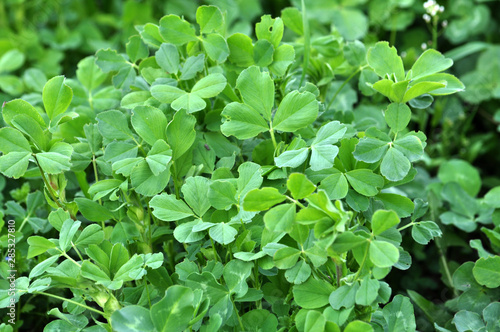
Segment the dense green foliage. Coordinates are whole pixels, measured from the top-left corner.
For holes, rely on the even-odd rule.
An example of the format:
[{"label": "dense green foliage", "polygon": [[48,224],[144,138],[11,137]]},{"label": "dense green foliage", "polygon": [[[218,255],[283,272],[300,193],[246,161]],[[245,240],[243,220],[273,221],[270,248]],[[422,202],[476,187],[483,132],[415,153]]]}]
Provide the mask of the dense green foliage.
[{"label": "dense green foliage", "polygon": [[[337,1],[317,0],[282,2],[228,1],[113,1],[108,3],[41,1],[0,2],[0,72],[0,99],[3,103],[0,136],[1,237],[0,306],[6,314],[13,297],[17,311],[15,326],[5,314],[0,330],[89,331],[500,331],[500,178],[491,165],[500,159],[498,84],[500,68],[495,2],[459,0],[445,9],[430,1]],[[15,292],[9,293],[11,269],[16,271]],[[38,12],[37,21],[28,20]]]}]

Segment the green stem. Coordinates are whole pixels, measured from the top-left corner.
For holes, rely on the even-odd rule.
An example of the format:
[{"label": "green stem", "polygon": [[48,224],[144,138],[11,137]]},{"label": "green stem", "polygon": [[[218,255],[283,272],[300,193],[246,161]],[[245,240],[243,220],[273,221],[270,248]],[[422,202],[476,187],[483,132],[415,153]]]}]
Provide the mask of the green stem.
[{"label": "green stem", "polygon": [[212,248],[214,256],[215,261],[219,261],[218,255],[216,249],[215,250],[215,245],[213,240],[214,239],[210,238]]},{"label": "green stem", "polygon": [[348,77],[339,88],[334,95],[329,103],[327,107],[327,111],[329,109],[340,92],[351,79],[358,73],[367,66],[361,66]]},{"label": "green stem", "polygon": [[438,16],[434,16],[433,18],[432,31],[432,48],[436,49],[436,51],[438,46],[437,42],[438,32],[437,33],[438,18],[439,20]]},{"label": "green stem", "polygon": [[297,205],[301,208],[303,209],[306,208],[304,205],[297,200],[294,199],[288,196],[285,197],[292,202]]},{"label": "green stem", "polygon": [[274,148],[276,151],[277,145],[277,143],[275,137],[273,128],[272,127],[269,131],[270,133]]},{"label": "green stem", "polygon": [[399,231],[401,231],[414,225],[415,225],[415,222],[410,222],[410,223],[397,229]]},{"label": "green stem", "polygon": [[308,66],[309,62],[310,50],[310,33],[309,26],[307,18],[306,8],[304,0],[301,0],[302,18],[303,22],[304,44],[304,54],[302,70],[303,70],[300,82],[299,87],[301,87],[304,81]]},{"label": "green stem", "polygon": [[238,310],[235,304],[233,299],[231,299],[231,303],[232,302],[236,317],[237,317],[238,322],[242,332],[243,331],[245,330],[242,321],[238,312]]},{"label": "green stem", "polygon": [[105,313],[104,312],[93,308],[75,301],[62,297],[52,294],[44,292],[38,292],[38,291],[33,293],[38,294],[44,295],[55,298],[60,300],[65,301],[84,308],[91,311],[95,312],[105,317]]},{"label": "green stem", "polygon": [[60,250],[59,250],[62,254],[62,255],[68,259],[80,268],[81,268],[81,264],[80,264],[77,262],[67,254],[67,253]]},{"label": "green stem", "polygon": [[82,261],[84,260],[78,249],[76,247],[72,241],[71,240],[71,244],[73,248],[81,260]]}]

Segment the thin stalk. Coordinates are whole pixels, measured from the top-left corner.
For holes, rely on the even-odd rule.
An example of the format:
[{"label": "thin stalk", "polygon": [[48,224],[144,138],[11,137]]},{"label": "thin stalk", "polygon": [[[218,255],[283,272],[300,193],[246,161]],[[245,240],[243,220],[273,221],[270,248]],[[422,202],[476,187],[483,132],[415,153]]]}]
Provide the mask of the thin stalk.
[{"label": "thin stalk", "polygon": [[62,255],[68,259],[80,268],[81,268],[81,264],[80,264],[77,262],[72,258],[65,252],[63,252],[59,250],[62,254]]},{"label": "thin stalk", "polygon": [[436,49],[437,50],[438,45],[437,41],[438,35],[437,27],[439,18],[438,16],[434,16],[433,18],[432,31],[432,48]]},{"label": "thin stalk", "polygon": [[304,0],[301,0],[302,18],[303,22],[304,44],[304,52],[303,65],[302,67],[303,71],[302,73],[300,82],[299,87],[301,87],[304,81],[308,66],[309,62],[310,52],[310,33],[309,26],[307,18],[306,8]]},{"label": "thin stalk", "polygon": [[327,111],[329,109],[340,92],[353,77],[366,67],[367,66],[361,66],[348,77],[339,88],[334,95],[329,103],[327,107]]},{"label": "thin stalk", "polygon": [[307,208],[304,205],[297,200],[294,199],[288,196],[286,196],[286,198],[295,204],[299,206],[299,207],[305,209],[303,208]]},{"label": "thin stalk", "polygon": [[34,293],[44,295],[51,297],[64,301],[71,303],[78,306],[82,307],[86,309],[97,313],[105,317],[105,313],[104,312],[93,308],[75,301],[62,297],[52,294],[41,291],[39,293],[38,291]]},{"label": "thin stalk", "polygon": [[410,222],[410,223],[397,229],[399,231],[401,231],[414,225],[415,225],[415,222]]},{"label": "thin stalk", "polygon": [[277,145],[277,144],[274,133],[274,130],[271,128],[269,131],[270,133],[274,148],[276,151]]},{"label": "thin stalk", "polygon": [[71,240],[71,244],[73,248],[79,257],[82,261],[84,260],[78,249],[76,247],[72,241]]},{"label": "thin stalk", "polygon": [[212,248],[214,256],[215,261],[219,261],[218,254],[217,256],[217,251],[216,251],[214,242],[212,238],[210,238]]},{"label": "thin stalk", "polygon": [[232,302],[236,317],[237,317],[238,322],[242,332],[243,331],[245,330],[237,308],[235,304],[233,299],[231,299],[231,303]]}]

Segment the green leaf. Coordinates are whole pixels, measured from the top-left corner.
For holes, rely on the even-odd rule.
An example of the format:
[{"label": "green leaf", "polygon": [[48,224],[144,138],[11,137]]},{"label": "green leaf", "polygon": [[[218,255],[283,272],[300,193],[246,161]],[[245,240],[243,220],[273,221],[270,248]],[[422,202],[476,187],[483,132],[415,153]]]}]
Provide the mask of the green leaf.
[{"label": "green leaf", "polygon": [[125,57],[120,54],[118,54],[116,50],[106,49],[102,49],[96,52],[96,59],[95,63],[99,66],[104,73],[107,73],[113,71],[118,71],[124,67],[129,66],[126,61]]},{"label": "green leaf", "polygon": [[378,280],[365,277],[361,282],[359,288],[356,293],[355,300],[356,304],[364,306],[370,306],[376,299],[378,295],[378,292],[380,288],[380,284]]},{"label": "green leaf", "polygon": [[73,97],[73,92],[71,88],[65,84],[64,85],[65,77],[63,76],[56,76],[51,79],[45,84],[42,95],[43,103],[47,114],[50,120],[54,119],[58,115],[64,113],[69,106]]},{"label": "green leaf", "polygon": [[136,35],[130,37],[128,42],[126,45],[126,52],[132,63],[136,63],[139,60],[146,59],[149,55],[149,50],[146,44],[144,44],[140,36]]},{"label": "green leaf", "polygon": [[395,211],[401,219],[402,218],[408,217],[413,213],[414,207],[414,203],[408,198],[397,194],[387,193],[381,193],[376,196],[376,199],[380,200],[384,205],[385,209]]},{"label": "green leaf", "polygon": [[76,75],[81,84],[89,91],[92,91],[97,88],[103,83],[107,76],[108,75],[104,74],[96,63],[96,59],[93,55],[85,58],[78,63],[78,68],[76,71]]},{"label": "green leaf", "polygon": [[236,189],[234,185],[228,181],[219,180],[217,181],[213,181],[211,185],[208,193],[208,197],[210,202],[212,206],[218,210],[226,210],[230,208],[234,204],[238,203],[235,198],[236,194]]},{"label": "green leaf", "polygon": [[292,45],[284,44],[275,49],[273,57],[273,61],[269,68],[275,75],[280,76],[284,76],[288,68],[295,60],[295,51]]},{"label": "green leaf", "polygon": [[419,79],[414,81],[415,86],[421,82],[432,82],[444,84],[446,86],[435,90],[432,90],[431,95],[447,95],[462,91],[466,88],[464,85],[459,79],[454,76],[450,74],[444,73],[438,73],[440,74],[435,74],[423,77]]},{"label": "green leaf", "polygon": [[75,221],[71,219],[67,219],[63,224],[59,235],[59,246],[62,251],[65,252],[71,247],[72,241],[74,236],[78,230],[81,224],[81,222],[79,221]]},{"label": "green leaf", "polygon": [[289,282],[297,285],[302,283],[308,279],[311,274],[311,268],[304,260],[300,260],[295,266],[289,269],[285,272],[285,277],[287,280]]},{"label": "green leaf", "polygon": [[177,74],[179,69],[179,54],[176,46],[172,44],[168,43],[162,43],[160,47],[155,54],[155,59],[158,65],[169,74]]},{"label": "green leaf", "polygon": [[70,157],[56,152],[43,152],[38,154],[37,152],[36,157],[40,166],[46,173],[51,174],[58,174],[69,170],[71,166]]},{"label": "green leaf", "polygon": [[161,37],[163,37],[166,42],[171,43],[178,46],[183,45],[189,42],[197,40],[194,28],[186,21],[175,15],[168,15],[163,17],[160,21],[159,30]]},{"label": "green leaf", "polygon": [[389,210],[391,211],[385,210],[378,210],[373,214],[372,221],[372,231],[375,236],[380,234],[389,229],[399,224],[400,220],[398,216],[395,211]]},{"label": "green leaf", "polygon": [[383,187],[384,183],[384,179],[379,175],[368,169],[356,169],[346,173],[345,176],[354,190],[361,194],[365,196],[373,196],[379,193],[379,188]]},{"label": "green leaf", "polygon": [[400,331],[411,332],[416,331],[416,326],[414,312],[413,307],[409,299],[401,295],[396,295],[391,303],[387,304],[383,309],[383,315],[387,323],[389,331]]},{"label": "green leaf", "polygon": [[369,163],[374,163],[382,159],[387,150],[389,146],[388,142],[380,140],[376,138],[367,137],[360,140],[355,149],[353,156],[358,160],[363,161]]},{"label": "green leaf", "polygon": [[196,133],[194,129],[196,122],[196,118],[185,111],[183,110],[177,112],[174,116],[173,120],[169,123],[166,129],[166,133],[167,141],[172,149],[173,153],[173,159],[176,160],[185,153],[187,152],[194,142],[196,137]]},{"label": "green leaf", "polygon": [[428,93],[434,94],[435,91],[440,90],[445,88],[447,83],[446,81],[434,82],[423,81],[423,82],[414,83],[404,94],[404,98],[402,98],[402,102],[404,103],[408,102],[413,99]]},{"label": "green leaf", "polygon": [[229,224],[227,224],[223,222],[221,222],[214,226],[215,227],[210,228],[209,233],[210,237],[215,241],[221,244],[225,245],[229,244],[233,242],[237,234],[238,233],[236,229]]},{"label": "green leaf", "polygon": [[[145,159],[150,169],[154,176],[159,176],[159,174],[165,171],[169,165],[169,163],[172,158],[172,152],[170,148],[167,143],[163,140],[159,138],[154,144]],[[164,175],[169,176],[165,173]]]},{"label": "green leaf", "polygon": [[270,65],[273,61],[274,48],[273,46],[269,41],[265,40],[260,40],[255,43],[253,51],[254,51],[254,55],[253,53],[254,60],[257,66],[262,67],[266,67]]},{"label": "green leaf", "polygon": [[151,87],[151,93],[154,98],[163,103],[171,103],[183,96],[187,94],[187,92],[178,88],[178,87],[167,84],[158,84]]},{"label": "green leaf", "polygon": [[203,46],[209,58],[216,62],[221,63],[225,62],[229,55],[230,54],[229,47],[225,39],[219,34],[214,33],[210,34],[202,39]]},{"label": "green leaf", "polygon": [[16,49],[11,49],[4,53],[3,54],[0,58],[0,73],[6,73],[14,71],[20,68],[24,64],[25,58],[25,54],[20,51]]},{"label": "green leaf", "polygon": [[417,223],[413,225],[411,234],[414,240],[418,243],[423,245],[427,245],[432,239],[436,237],[441,237],[442,233],[438,225],[432,221],[423,221]]},{"label": "green leaf", "polygon": [[269,210],[264,216],[264,220],[266,227],[270,230],[274,232],[291,232],[295,218],[295,214],[296,208],[295,204],[283,204],[275,207]]},{"label": "green leaf", "polygon": [[[278,323],[278,319],[272,313],[265,309],[255,309],[245,313],[241,318],[243,325],[247,331],[257,330],[264,331],[277,331]],[[215,331],[218,329],[210,330],[211,331]]]},{"label": "green leaf", "polygon": [[389,47],[389,42],[377,42],[374,47],[369,49],[367,55],[367,61],[370,67],[381,77],[390,79],[394,75],[397,81],[403,81],[405,78],[405,74],[402,59],[397,55],[397,51],[395,47]]},{"label": "green leaf", "polygon": [[445,184],[449,182],[457,182],[470,196],[475,197],[479,193],[481,186],[481,178],[477,169],[470,165],[467,161],[461,160],[452,160],[442,163],[438,171],[438,179]]},{"label": "green leaf", "polygon": [[337,143],[344,135],[347,130],[347,127],[338,121],[334,121],[328,123],[320,128],[317,133],[316,137],[313,141],[311,145],[328,145]]},{"label": "green leaf", "polygon": [[163,332],[170,331],[182,331],[187,328],[195,312],[195,308],[193,306],[195,296],[191,289],[183,286],[175,285],[168,288],[163,299],[162,299],[151,307],[151,318],[156,329]]},{"label": "green leaf", "polygon": [[224,266],[223,275],[225,283],[229,290],[229,294],[234,294],[238,297],[242,297],[246,294],[248,290],[248,286],[246,280],[250,276],[252,271],[253,265],[252,263],[235,260],[231,260]]},{"label": "green leaf", "polygon": [[12,125],[21,132],[25,135],[29,137],[32,143],[40,150],[47,150],[48,140],[48,136],[44,130],[34,119],[29,116],[25,114],[21,114],[16,116],[12,120]]},{"label": "green leaf", "polygon": [[398,262],[399,258],[399,252],[397,248],[393,244],[383,241],[374,240],[370,244],[369,251],[370,259],[375,266],[381,268],[387,268],[392,266]]},{"label": "green leaf", "polygon": [[227,105],[222,112],[221,115],[227,118],[221,127],[221,131],[225,136],[229,136],[233,135],[239,139],[246,139],[254,137],[260,133],[269,130],[268,124],[258,112],[244,104],[234,102]]},{"label": "green leaf", "polygon": [[296,200],[302,199],[306,197],[315,191],[316,187],[304,174],[298,173],[292,173],[289,177],[287,183],[287,187],[291,194],[293,198],[298,199]]},{"label": "green leaf", "polygon": [[290,247],[284,247],[279,249],[274,253],[273,258],[274,263],[278,269],[288,269],[294,266],[296,263],[301,253],[298,249]]},{"label": "green leaf", "polygon": [[411,111],[409,107],[405,104],[399,103],[391,103],[387,108],[385,112],[385,118],[387,123],[392,130],[396,133],[406,128],[411,118]]},{"label": "green leaf", "polygon": [[104,233],[100,225],[96,224],[91,224],[84,228],[74,243],[77,246],[87,246],[93,244],[99,245],[104,239]]},{"label": "green leaf", "polygon": [[269,15],[263,15],[260,22],[256,24],[255,28],[255,32],[257,37],[259,41],[264,40],[269,41],[276,49],[280,43],[283,36],[284,28],[283,20],[278,17],[274,19]]},{"label": "green leaf", "polygon": [[411,69],[412,75],[413,80],[429,75],[437,73],[443,71],[447,69],[453,65],[453,60],[446,58],[439,52],[433,49],[428,49],[418,58],[414,64]]},{"label": "green leaf", "polygon": [[457,331],[461,332],[472,331],[485,331],[485,325],[481,318],[479,314],[475,312],[463,310],[456,313],[452,321],[452,322],[456,327]]},{"label": "green leaf", "polygon": [[493,208],[500,208],[500,186],[498,186],[491,189],[485,194],[484,199],[484,203]]},{"label": "green leaf", "polygon": [[24,175],[28,167],[31,154],[30,152],[11,152],[7,154],[0,157],[0,172],[8,177],[16,178],[16,179]]},{"label": "green leaf", "polygon": [[85,198],[75,198],[75,202],[76,202],[79,210],[86,219],[93,221],[99,222],[108,220],[114,218],[113,214],[107,209],[96,202]]},{"label": "green leaf", "polygon": [[120,332],[124,332],[132,330],[141,331],[139,330],[148,331],[153,331],[155,328],[151,319],[149,310],[143,307],[136,305],[130,305],[118,310],[114,311],[111,317],[111,323],[115,331]]},{"label": "green leaf", "polygon": [[248,36],[244,34],[239,33],[235,33],[228,38],[227,41],[230,51],[229,60],[237,65],[241,67],[248,67],[254,65],[253,52],[253,46],[252,39]]},{"label": "green leaf", "polygon": [[192,88],[191,93],[196,95],[202,98],[211,98],[216,96],[222,92],[226,86],[227,82],[225,76],[219,73],[210,74],[197,82]]},{"label": "green leaf", "polygon": [[56,248],[56,245],[43,237],[39,236],[32,236],[27,239],[27,242],[29,245],[27,257],[28,259],[39,255],[45,252],[49,249]]},{"label": "green leaf", "polygon": [[260,187],[263,181],[262,172],[261,166],[252,162],[245,162],[238,167],[239,177],[237,181],[238,193],[239,200],[243,199],[247,193],[253,189],[256,189]]},{"label": "green leaf", "polygon": [[333,309],[338,310],[343,307],[347,309],[352,308],[355,304],[355,298],[359,288],[359,284],[360,283],[356,282],[351,285],[344,285],[338,288],[330,294],[329,298],[329,302]]},{"label": "green leaf", "polygon": [[[159,193],[164,190],[168,183],[170,179],[170,171],[168,166],[162,172],[160,169],[156,169],[156,171],[160,171],[157,176],[152,170],[149,163],[145,160],[143,160],[136,165],[132,170],[131,175],[131,182],[136,192],[145,196],[153,196]],[[164,161],[169,160],[170,156],[164,156]]]},{"label": "green leaf", "polygon": [[328,196],[331,200],[340,199],[346,197],[349,188],[347,180],[343,173],[337,172],[337,173],[330,175],[321,181],[321,185],[317,188],[324,190]]},{"label": "green leaf", "polygon": [[281,102],[275,115],[273,121],[273,128],[281,131],[292,132],[305,127],[314,122],[318,114],[319,107],[314,94],[307,92],[301,93],[297,91],[293,91],[285,96]]},{"label": "green leaf", "polygon": [[142,138],[149,144],[152,145],[159,139],[165,139],[165,129],[167,126],[167,120],[165,116],[162,111],[157,108],[150,106],[138,106],[133,109],[133,113],[131,119],[132,125],[134,129],[139,135]]},{"label": "green leaf", "polygon": [[149,204],[153,211],[154,216],[164,221],[173,221],[185,218],[193,215],[192,210],[182,201],[176,199],[175,195],[170,195],[163,193],[163,194],[156,196],[152,198]]},{"label": "green leaf", "polygon": [[409,134],[399,138],[394,141],[394,147],[401,152],[407,157],[410,162],[416,161],[422,158],[424,154],[424,148],[422,142],[416,135]]},{"label": "green leaf", "polygon": [[333,166],[334,160],[337,155],[339,151],[339,147],[332,145],[311,145],[311,154],[310,163],[312,171],[319,171],[325,169],[331,168]]},{"label": "green leaf", "polygon": [[50,266],[51,265],[58,260],[59,257],[60,256],[57,255],[50,257],[47,259],[38,264],[31,270],[29,274],[29,278],[32,279],[43,274]]},{"label": "green leaf", "polygon": [[30,144],[26,138],[17,130],[13,128],[5,127],[0,129],[0,150],[4,155],[10,152],[31,152],[31,148]]},{"label": "green leaf", "polygon": [[290,167],[295,168],[299,166],[306,161],[307,157],[309,154],[309,149],[305,147],[297,150],[286,151],[277,157],[275,157],[275,163],[277,167]]},{"label": "green leaf", "polygon": [[302,35],[303,33],[303,26],[302,15],[298,9],[293,7],[288,7],[284,9],[283,9],[281,13],[281,16],[286,27],[290,29],[297,34]]},{"label": "green leaf", "polygon": [[187,59],[183,66],[181,70],[181,74],[180,79],[183,80],[189,80],[195,78],[195,77],[197,73],[202,71],[204,67],[205,63],[205,57],[203,53],[196,56],[192,56]]},{"label": "green leaf", "polygon": [[135,158],[137,155],[138,147],[134,144],[122,142],[118,142],[114,141],[107,145],[103,156],[105,161],[112,163],[118,162],[122,162],[122,160],[127,160],[130,158]]},{"label": "green leaf", "polygon": [[261,189],[254,189],[248,192],[244,198],[243,203],[243,207],[245,211],[262,211],[266,210],[279,203],[283,202],[286,198],[286,196],[281,194],[276,188],[270,187],[265,187]]},{"label": "green leaf", "polygon": [[298,285],[293,285],[293,292],[294,298],[298,305],[305,309],[313,309],[320,308],[328,304],[330,295],[334,291],[334,287],[329,283],[323,280],[317,280],[311,277],[305,283]]},{"label": "green leaf", "polygon": [[97,282],[97,284],[102,284],[106,286],[110,285],[110,279],[108,275],[101,269],[96,265],[90,262],[90,261],[84,260],[81,266],[81,276],[83,277]]},{"label": "green leaf", "polygon": [[380,170],[382,175],[391,181],[398,181],[403,179],[408,173],[411,167],[410,161],[397,149],[390,147],[384,157],[380,166]]},{"label": "green leaf", "polygon": [[500,256],[491,256],[493,257],[481,258],[476,262],[472,271],[475,279],[478,283],[489,288],[495,288],[500,287]]},{"label": "green leaf", "polygon": [[196,20],[200,27],[200,33],[209,33],[217,30],[221,28],[224,23],[224,19],[222,13],[218,7],[214,6],[199,6],[196,12]]},{"label": "green leaf", "polygon": [[185,200],[189,205],[197,216],[202,217],[208,210],[211,206],[208,196],[211,181],[205,177],[197,176],[195,177],[189,177],[185,182],[181,189]]},{"label": "green leaf", "polygon": [[307,312],[306,317],[304,323],[304,327],[303,331],[305,332],[324,331],[325,331],[326,318],[323,314],[317,311],[313,310]]},{"label": "green leaf", "polygon": [[37,122],[42,128],[46,128],[45,122],[41,116],[35,108],[29,103],[20,99],[16,99],[11,101],[4,103],[2,107],[2,115],[4,120],[8,125],[12,126],[12,120],[17,116],[23,114],[31,118]]},{"label": "green leaf", "polygon": [[275,95],[274,88],[274,84],[268,72],[261,72],[259,68],[255,66],[252,66],[242,71],[237,80],[236,87],[240,92],[244,103],[252,109],[260,113],[267,121],[271,121],[271,112],[274,105],[274,99]]},{"label": "green leaf", "polygon": [[358,320],[349,323],[344,330],[344,332],[373,332],[374,330],[372,326],[366,322]]},{"label": "green leaf", "polygon": [[132,138],[132,133],[128,126],[128,122],[124,114],[117,110],[111,110],[109,111],[102,112],[97,115],[98,125],[98,129],[102,136],[108,139],[113,140],[124,140]]},{"label": "green leaf", "polygon": [[120,105],[122,108],[131,109],[135,108],[136,106],[140,106],[144,104],[149,98],[150,100],[151,95],[149,91],[132,91],[123,97],[121,101]]}]

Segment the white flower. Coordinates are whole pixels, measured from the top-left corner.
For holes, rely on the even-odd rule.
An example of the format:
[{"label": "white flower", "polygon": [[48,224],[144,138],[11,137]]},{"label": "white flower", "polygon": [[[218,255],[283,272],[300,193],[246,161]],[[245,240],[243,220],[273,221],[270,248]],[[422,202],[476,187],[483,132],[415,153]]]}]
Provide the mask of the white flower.
[{"label": "white flower", "polygon": [[423,17],[424,21],[428,23],[431,21],[431,17],[427,14],[424,14]]},{"label": "white flower", "polygon": [[444,6],[440,6],[435,0],[429,0],[423,4],[423,6],[429,16],[434,17],[439,13],[443,13],[444,11]]},{"label": "white flower", "polygon": [[445,19],[442,23],[442,27],[445,28],[447,27],[448,23],[447,19],[446,21]]},{"label": "white flower", "polygon": [[426,50],[427,48],[427,44],[426,43],[422,43],[421,46],[422,50]]}]

